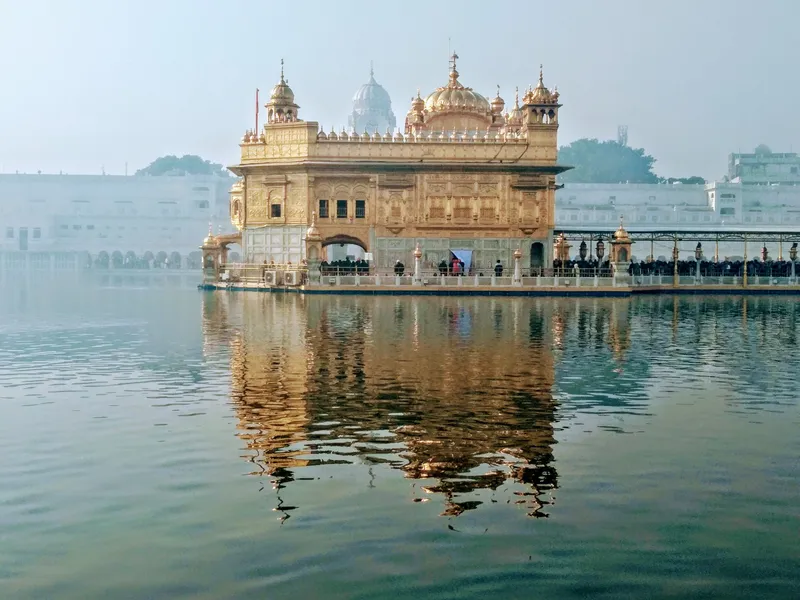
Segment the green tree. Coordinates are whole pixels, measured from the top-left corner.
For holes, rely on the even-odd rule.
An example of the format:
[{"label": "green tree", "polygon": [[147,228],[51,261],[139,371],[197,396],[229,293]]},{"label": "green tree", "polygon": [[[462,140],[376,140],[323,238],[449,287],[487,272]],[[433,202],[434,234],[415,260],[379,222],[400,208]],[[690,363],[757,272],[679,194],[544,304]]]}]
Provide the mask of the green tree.
[{"label": "green tree", "polygon": [[601,141],[594,139],[582,138],[559,148],[558,164],[574,167],[559,176],[559,182],[567,183],[658,183],[659,179],[653,171],[653,166],[657,159],[645,153],[644,149],[630,147],[611,140]]},{"label": "green tree", "polygon": [[172,155],[166,155],[158,158],[145,168],[137,170],[135,175],[142,176],[185,175],[215,175],[225,177],[230,176],[227,170],[221,165],[207,161],[196,155],[186,155],[179,157]]}]

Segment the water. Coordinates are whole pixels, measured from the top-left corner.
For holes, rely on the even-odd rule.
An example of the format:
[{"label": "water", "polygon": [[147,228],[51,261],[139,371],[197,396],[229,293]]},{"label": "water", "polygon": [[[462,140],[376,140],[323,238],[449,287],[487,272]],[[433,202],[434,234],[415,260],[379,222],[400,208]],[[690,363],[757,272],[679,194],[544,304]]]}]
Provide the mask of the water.
[{"label": "water", "polygon": [[800,582],[797,343],[800,309],[792,298],[684,298],[588,299],[299,297],[295,295],[203,293],[175,284],[114,286],[108,281],[24,283],[3,290],[0,311],[0,598],[380,598],[793,597]]}]

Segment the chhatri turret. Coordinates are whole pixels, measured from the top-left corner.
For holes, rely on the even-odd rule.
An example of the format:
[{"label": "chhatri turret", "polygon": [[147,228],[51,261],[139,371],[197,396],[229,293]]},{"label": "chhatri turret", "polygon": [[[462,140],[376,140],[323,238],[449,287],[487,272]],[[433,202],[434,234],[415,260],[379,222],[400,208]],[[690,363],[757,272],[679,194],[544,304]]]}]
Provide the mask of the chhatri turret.
[{"label": "chhatri turret", "polygon": [[281,69],[279,82],[272,88],[269,100],[265,106],[267,110],[267,124],[298,121],[298,111],[299,107],[295,102],[295,96],[284,76],[284,62],[281,58]]}]

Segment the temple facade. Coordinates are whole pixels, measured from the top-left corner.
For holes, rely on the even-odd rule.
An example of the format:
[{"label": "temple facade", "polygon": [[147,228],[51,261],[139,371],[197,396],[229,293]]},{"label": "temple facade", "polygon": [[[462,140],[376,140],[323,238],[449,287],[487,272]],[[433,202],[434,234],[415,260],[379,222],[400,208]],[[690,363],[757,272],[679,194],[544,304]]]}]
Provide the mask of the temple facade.
[{"label": "temple facade", "polygon": [[[241,161],[230,169],[240,177],[230,193],[230,214],[247,263],[297,264],[307,260],[310,273],[326,256],[326,248],[333,244],[354,244],[366,250],[373,266],[385,270],[399,260],[410,265],[417,247],[426,266],[433,266],[453,255],[466,256],[475,269],[488,268],[498,260],[511,265],[515,251],[521,251],[523,264],[542,267],[552,262],[556,175],[566,169],[557,163],[559,93],[546,88],[540,68],[538,84],[528,89],[509,111],[499,93],[491,100],[461,83],[453,54],[446,83],[424,97],[418,91],[408,110],[402,130],[325,132],[316,121],[301,121],[294,94],[283,75],[271,91],[265,125],[258,131],[247,131],[241,141]],[[229,243],[235,238],[228,236],[219,243]]]}]

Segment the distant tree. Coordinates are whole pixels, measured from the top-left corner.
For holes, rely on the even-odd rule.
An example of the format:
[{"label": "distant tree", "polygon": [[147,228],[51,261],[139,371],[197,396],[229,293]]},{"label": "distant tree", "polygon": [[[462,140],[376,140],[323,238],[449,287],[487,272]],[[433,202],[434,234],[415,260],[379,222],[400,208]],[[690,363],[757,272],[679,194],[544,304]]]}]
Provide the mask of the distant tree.
[{"label": "distant tree", "polygon": [[567,183],[658,183],[659,179],[653,171],[653,166],[657,159],[645,153],[644,149],[630,147],[611,140],[601,141],[594,139],[583,138],[559,149],[559,164],[575,167],[559,176],[559,182]]},{"label": "distant tree", "polygon": [[225,177],[230,176],[227,170],[221,165],[207,161],[196,155],[186,155],[179,157],[172,155],[166,155],[158,158],[145,168],[137,170],[135,175],[140,176],[187,175],[215,175]]},{"label": "distant tree", "polygon": [[758,155],[771,154],[772,152],[770,148],[765,144],[760,144],[755,148],[754,153]]}]

